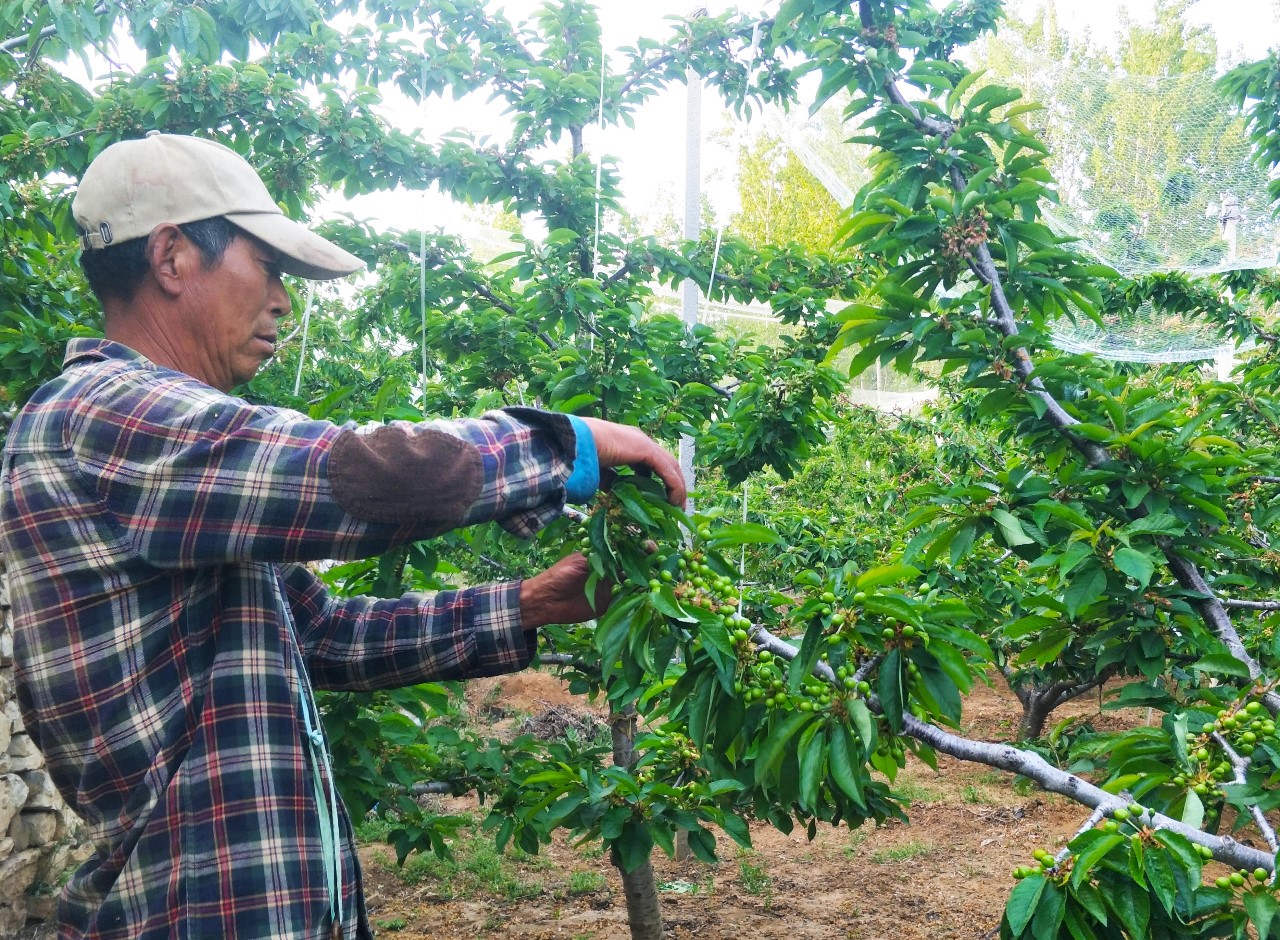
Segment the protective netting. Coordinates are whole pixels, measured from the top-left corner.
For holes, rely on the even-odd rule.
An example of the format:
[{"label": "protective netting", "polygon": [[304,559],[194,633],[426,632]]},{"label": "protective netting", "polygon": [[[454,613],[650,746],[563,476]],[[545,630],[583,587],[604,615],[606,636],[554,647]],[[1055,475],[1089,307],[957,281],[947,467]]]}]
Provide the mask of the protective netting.
[{"label": "protective netting", "polygon": [[[1177,71],[1164,64],[1161,75],[1140,75],[1124,59],[1071,47],[1060,38],[1029,44],[1009,31],[970,51],[970,63],[987,70],[981,82],[1011,85],[1045,108],[1022,117],[1050,150],[1049,167],[1057,182],[1058,203],[1043,203],[1044,220],[1055,232],[1078,239],[1075,247],[1130,277],[1161,271],[1180,271],[1195,276],[1236,269],[1275,266],[1280,252],[1280,225],[1272,215],[1266,191],[1268,173],[1254,163],[1243,117],[1218,91],[1212,67]],[[1077,325],[1064,320],[1054,328],[1060,347],[1126,361],[1165,362],[1212,359],[1231,348],[1215,331],[1183,316],[1147,308],[1097,326],[1082,317]],[[774,116],[778,133],[834,198],[847,207],[867,175],[856,148],[838,146],[842,134],[832,130],[841,102],[832,102],[815,115]]]},{"label": "protective netting", "polygon": [[1074,353],[1089,352],[1107,359],[1129,362],[1158,363],[1187,362],[1218,358],[1231,352],[1235,347],[1210,326],[1179,314],[1157,309],[1149,301],[1133,312],[1103,315],[1101,325],[1081,317],[1075,324],[1062,320],[1053,327],[1054,344],[1065,351]]},{"label": "protective netting", "polygon": [[1243,116],[1218,90],[1213,68],[1150,76],[1135,73],[1102,57],[1054,61],[1051,45],[1031,46],[1013,36],[990,40],[979,56],[990,63],[992,79],[1021,88],[1025,98],[1045,107],[1024,117],[1048,147],[1060,202],[1044,204],[1045,219],[1057,233],[1079,237],[1079,246],[1128,277],[1164,270],[1200,275],[1228,270],[1275,266],[1280,245],[1280,228],[1271,213],[1266,171],[1255,163]]}]

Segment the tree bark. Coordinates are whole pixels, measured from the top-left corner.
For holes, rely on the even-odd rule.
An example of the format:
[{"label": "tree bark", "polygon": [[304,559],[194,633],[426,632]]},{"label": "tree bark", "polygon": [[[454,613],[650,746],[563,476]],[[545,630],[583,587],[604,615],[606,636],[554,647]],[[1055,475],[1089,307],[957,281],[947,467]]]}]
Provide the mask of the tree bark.
[{"label": "tree bark", "polygon": [[1036,739],[1043,735],[1044,726],[1050,710],[1046,707],[1047,703],[1042,696],[1033,694],[1023,701],[1023,712],[1018,729],[1018,742],[1024,742]]},{"label": "tree bark", "polygon": [[663,924],[658,900],[655,875],[651,863],[647,860],[643,865],[631,872],[623,871],[619,860],[615,854],[613,861],[621,872],[627,908],[629,926],[632,940],[663,940]]},{"label": "tree bark", "polygon": [[[649,860],[631,872],[626,871],[616,851],[611,853],[611,860],[620,873],[623,885],[632,940],[662,940],[663,925],[654,872]],[[611,715],[610,723],[613,746],[613,758],[615,766],[630,768],[635,762],[634,744],[636,728],[636,711],[631,705]]]}]

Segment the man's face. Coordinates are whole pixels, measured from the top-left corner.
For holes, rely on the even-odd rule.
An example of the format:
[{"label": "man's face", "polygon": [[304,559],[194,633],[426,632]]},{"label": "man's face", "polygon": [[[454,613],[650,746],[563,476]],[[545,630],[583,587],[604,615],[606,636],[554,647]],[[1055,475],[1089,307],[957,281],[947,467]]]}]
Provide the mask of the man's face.
[{"label": "man's face", "polygon": [[220,262],[215,267],[198,271],[188,307],[188,327],[202,354],[201,380],[224,392],[252,379],[265,360],[274,355],[278,331],[278,320],[291,310],[290,300],[280,278],[277,252],[251,236],[242,233],[233,238]]}]

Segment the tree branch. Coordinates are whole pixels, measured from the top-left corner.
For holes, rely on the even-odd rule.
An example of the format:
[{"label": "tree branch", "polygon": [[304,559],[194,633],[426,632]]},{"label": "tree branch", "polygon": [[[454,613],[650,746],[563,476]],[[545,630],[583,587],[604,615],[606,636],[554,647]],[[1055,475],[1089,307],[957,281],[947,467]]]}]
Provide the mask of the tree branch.
[{"label": "tree branch", "polygon": [[1275,611],[1280,610],[1280,601],[1268,601],[1224,598],[1220,600],[1224,607],[1265,611]]},{"label": "tree branch", "polygon": [[[937,751],[967,762],[978,763],[1027,777],[1048,791],[1057,793],[1109,816],[1117,809],[1128,808],[1128,799],[1108,792],[1082,778],[1053,766],[1038,754],[1008,745],[976,741],[958,736],[905,713],[902,717],[903,732]],[[1172,818],[1149,810],[1142,818],[1151,827],[1169,830],[1211,850],[1215,858],[1237,868],[1262,868],[1269,872],[1275,871],[1274,855],[1248,847],[1227,836],[1216,836]],[[757,646],[791,661],[798,655],[798,650],[757,624],[750,633]],[[813,673],[835,685],[835,673],[827,663],[818,662]],[[878,699],[868,695],[867,701],[874,711],[881,712]]]},{"label": "tree branch", "polygon": [[[1233,782],[1238,785],[1246,783],[1246,775],[1250,762],[1249,758],[1243,756],[1234,750],[1224,735],[1216,731],[1211,734],[1214,741],[1221,747],[1228,758],[1233,770]],[[1256,825],[1266,840],[1273,854],[1280,850],[1274,830],[1259,807],[1255,804],[1251,804],[1248,809]]]}]

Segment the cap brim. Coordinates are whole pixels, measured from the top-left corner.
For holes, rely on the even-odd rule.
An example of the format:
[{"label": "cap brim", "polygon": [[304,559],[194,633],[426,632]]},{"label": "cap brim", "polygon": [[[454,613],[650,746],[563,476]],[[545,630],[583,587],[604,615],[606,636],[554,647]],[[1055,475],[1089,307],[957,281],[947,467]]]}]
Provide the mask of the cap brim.
[{"label": "cap brim", "polygon": [[227,219],[280,253],[280,267],[283,272],[309,279],[322,280],[338,278],[367,269],[363,261],[282,214],[264,213],[227,213]]}]

